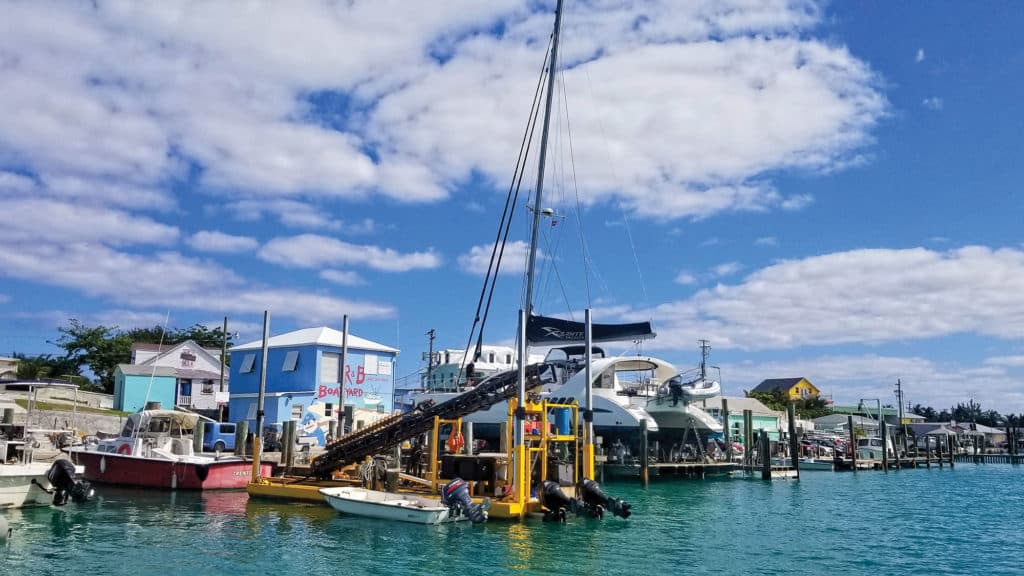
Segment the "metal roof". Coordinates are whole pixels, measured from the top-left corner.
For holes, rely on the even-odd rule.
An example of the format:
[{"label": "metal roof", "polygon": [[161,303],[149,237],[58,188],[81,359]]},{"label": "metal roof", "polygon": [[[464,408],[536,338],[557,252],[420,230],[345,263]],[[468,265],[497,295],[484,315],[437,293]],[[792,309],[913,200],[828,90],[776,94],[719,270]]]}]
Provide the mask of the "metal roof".
[{"label": "metal roof", "polygon": [[[341,349],[343,332],[326,327],[316,327],[297,330],[271,337],[268,341],[268,348],[294,347],[310,345],[330,346]],[[349,332],[347,342],[349,348],[364,351],[375,351],[393,353],[397,354],[400,350],[359,337]],[[258,350],[262,348],[262,339],[233,347],[229,351]]]}]

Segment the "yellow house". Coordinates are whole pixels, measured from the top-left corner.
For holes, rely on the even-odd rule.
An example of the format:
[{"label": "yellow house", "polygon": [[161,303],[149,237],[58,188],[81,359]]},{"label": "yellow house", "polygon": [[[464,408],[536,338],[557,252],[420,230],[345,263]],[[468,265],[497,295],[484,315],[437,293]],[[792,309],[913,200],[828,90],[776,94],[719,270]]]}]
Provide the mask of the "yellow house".
[{"label": "yellow house", "polygon": [[763,381],[751,391],[771,393],[776,391],[780,391],[784,393],[792,400],[804,398],[816,397],[820,394],[820,390],[807,379],[802,377],[792,378],[768,379]]}]

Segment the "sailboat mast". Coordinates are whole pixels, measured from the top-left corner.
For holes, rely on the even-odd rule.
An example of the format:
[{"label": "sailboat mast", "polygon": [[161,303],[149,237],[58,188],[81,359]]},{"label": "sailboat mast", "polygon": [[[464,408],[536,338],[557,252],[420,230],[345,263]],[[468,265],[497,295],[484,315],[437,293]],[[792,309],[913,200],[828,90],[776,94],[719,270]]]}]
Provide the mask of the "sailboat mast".
[{"label": "sailboat mast", "polygon": [[700,367],[701,381],[706,381],[706,370],[707,360],[709,353],[710,348],[709,341],[704,339],[698,340],[700,345],[702,353],[702,359]]},{"label": "sailboat mast", "polygon": [[543,189],[549,129],[557,64],[557,59],[563,0],[558,0],[556,10],[550,62],[548,70],[547,90],[544,117],[539,154],[538,172],[534,203],[531,239],[527,267],[527,282],[525,298],[525,307],[528,317],[533,314],[533,295],[535,280],[535,267],[539,236],[539,228],[542,206]]}]

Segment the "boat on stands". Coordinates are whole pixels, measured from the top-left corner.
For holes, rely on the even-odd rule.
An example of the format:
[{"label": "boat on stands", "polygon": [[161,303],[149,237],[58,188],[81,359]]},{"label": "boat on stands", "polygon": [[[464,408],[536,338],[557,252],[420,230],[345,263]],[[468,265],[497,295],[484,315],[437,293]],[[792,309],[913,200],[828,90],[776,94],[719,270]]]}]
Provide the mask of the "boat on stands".
[{"label": "boat on stands", "polygon": [[719,433],[723,431],[722,424],[698,403],[721,395],[720,381],[709,378],[707,361],[710,348],[706,340],[701,340],[702,361],[697,369],[676,374],[665,380],[653,395],[647,395],[645,409],[655,420],[661,429],[689,429],[706,433]]},{"label": "boat on stands", "polygon": [[34,448],[38,446],[33,434],[47,432],[31,428],[32,416],[38,390],[52,388],[77,390],[77,386],[71,384],[40,382],[15,383],[16,386],[27,386],[29,398],[25,422],[20,435],[15,435],[13,423],[4,435],[12,437],[0,439],[0,509],[53,505],[62,506],[70,499],[76,503],[86,502],[94,493],[90,483],[83,481],[77,476],[85,470],[64,459],[38,463],[34,458]]},{"label": "boat on stands", "polygon": [[[621,356],[605,357],[602,349],[596,347],[592,348],[591,377],[595,434],[608,439],[639,433],[641,420],[648,420],[648,432],[657,432],[658,424],[645,410],[647,394],[661,382],[677,372],[673,364],[657,358],[645,356]],[[533,391],[542,398],[552,399],[561,398],[584,399],[586,386],[585,346],[566,346],[552,349],[545,359],[541,375],[541,386]],[[498,438],[499,426],[508,420],[508,401],[501,401],[486,409],[463,417],[463,421],[474,423],[474,435],[478,438]],[[453,399],[466,390],[455,392],[427,391],[411,397],[415,405],[429,400],[438,403]]]},{"label": "boat on stands", "polygon": [[[98,483],[168,489],[193,489],[197,490],[243,488],[252,478],[253,462],[240,457],[198,453],[194,451],[193,432],[200,418],[198,414],[169,410],[144,410],[129,416],[118,437],[101,441],[97,444],[68,449],[69,457],[75,462],[84,466],[85,479]],[[262,464],[259,473],[268,477],[272,472],[270,464]]]}]

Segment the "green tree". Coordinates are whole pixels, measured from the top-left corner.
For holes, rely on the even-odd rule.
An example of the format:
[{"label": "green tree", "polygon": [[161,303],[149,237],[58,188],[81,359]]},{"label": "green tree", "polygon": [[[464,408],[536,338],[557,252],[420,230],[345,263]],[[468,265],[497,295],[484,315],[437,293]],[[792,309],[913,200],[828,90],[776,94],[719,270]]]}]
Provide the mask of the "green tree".
[{"label": "green tree", "polygon": [[[225,335],[221,327],[211,329],[198,323],[186,329],[166,329],[160,325],[149,328],[136,328],[124,331],[116,327],[100,326],[90,327],[72,318],[68,325],[57,328],[61,335],[55,344],[64,350],[66,365],[59,370],[66,371],[73,369],[73,373],[80,374],[81,368],[86,367],[95,374],[102,389],[109,394],[113,391],[114,375],[117,365],[130,362],[132,343],[145,343],[160,344],[169,347],[191,339],[204,348],[221,348]],[[233,342],[229,333],[226,338],[229,347]]]},{"label": "green tree", "polygon": [[61,335],[55,344],[64,350],[66,358],[70,359],[79,369],[85,365],[96,377],[102,389],[108,393],[112,393],[114,385],[114,372],[118,364],[130,362],[132,338],[115,327],[102,326],[89,327],[75,319],[71,319],[68,326],[59,327],[58,330]]}]

